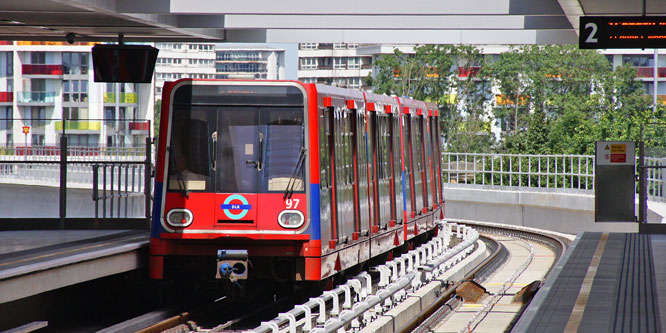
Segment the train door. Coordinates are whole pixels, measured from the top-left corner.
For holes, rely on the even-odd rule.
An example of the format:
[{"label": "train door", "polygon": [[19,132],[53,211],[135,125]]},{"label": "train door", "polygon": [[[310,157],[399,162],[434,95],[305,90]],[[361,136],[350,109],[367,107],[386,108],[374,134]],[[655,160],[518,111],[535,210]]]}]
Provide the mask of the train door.
[{"label": "train door", "polygon": [[357,185],[358,193],[358,217],[359,231],[360,235],[367,235],[370,228],[370,215],[368,198],[369,196],[368,173],[368,156],[367,145],[366,118],[364,113],[359,112],[354,115],[356,120],[354,124],[356,160]]},{"label": "train door", "polygon": [[422,142],[423,136],[421,124],[421,116],[416,116],[412,118],[411,125],[412,150],[413,166],[414,167],[413,171],[415,204],[415,210],[416,214],[420,214],[424,205],[424,198],[423,159],[423,150]]},{"label": "train door", "polygon": [[403,193],[402,164],[402,159],[400,139],[400,123],[399,125],[400,117],[398,116],[391,116],[391,134],[392,142],[391,142],[393,177],[393,195],[391,196],[393,199],[393,207],[392,211],[393,217],[392,219],[398,223],[404,222],[403,210],[405,210],[404,205],[404,199],[401,193]]},{"label": "train door", "polygon": [[382,113],[376,112],[377,120],[376,136],[377,140],[376,148],[377,154],[377,167],[378,199],[377,197],[379,216],[379,224],[381,229],[386,229],[389,222],[392,218],[391,213],[392,205],[391,201],[390,180],[390,139],[389,118],[386,113]]},{"label": "train door", "polygon": [[376,153],[375,145],[376,139],[375,135],[376,127],[376,116],[375,112],[368,112],[367,115],[368,116],[366,124],[367,126],[366,130],[367,134],[366,143],[368,155],[368,161],[367,165],[368,171],[368,184],[369,188],[368,203],[371,231],[376,232],[378,217],[376,202],[377,195],[376,188],[376,167],[375,169]]},{"label": "train door", "polygon": [[319,108],[319,136],[320,176],[320,222],[322,226],[330,226],[330,228],[321,228],[322,240],[337,240],[337,229],[333,221],[335,221],[335,208],[333,196],[333,156],[334,152],[333,147],[333,107]]},{"label": "train door", "polygon": [[[218,113],[217,130],[213,135],[215,150],[216,190],[217,194],[216,205],[222,208],[217,211],[218,222],[222,224],[231,223],[241,223],[250,226],[261,227],[261,197],[257,194],[296,192],[301,193],[305,191],[304,172],[304,163],[305,159],[304,142],[303,109],[296,107],[222,107]],[[263,209],[282,209],[282,207],[269,207],[264,204]]]},{"label": "train door", "polygon": [[404,175],[405,189],[406,211],[409,216],[414,217],[415,211],[415,201],[413,187],[414,189],[414,181],[412,172],[413,168],[412,156],[411,121],[409,114],[402,115],[403,121],[402,127],[403,129],[403,144],[404,166],[405,173]]},{"label": "train door", "polygon": [[[223,208],[216,211],[216,218],[220,226],[242,226],[255,229],[258,209],[257,200],[259,171],[262,171],[261,156],[261,150],[264,140],[264,136],[259,127],[259,107],[221,107],[217,114],[217,132],[214,139],[216,160],[215,170],[216,174],[216,206]],[[252,206],[252,209],[239,209]]]},{"label": "train door", "polygon": [[354,202],[354,197],[353,193],[354,189],[352,152],[352,142],[353,144],[351,112],[345,109],[336,108],[334,112],[334,159],[335,194],[336,208],[336,225],[338,238],[338,242],[346,242],[350,237],[354,231],[355,222],[353,202]]},{"label": "train door", "polygon": [[438,147],[438,142],[436,127],[437,129],[437,118],[432,116],[427,119],[429,119],[430,139],[430,143],[432,150],[432,158],[431,156],[432,163],[431,172],[432,185],[433,207],[438,206],[440,201],[439,194],[439,187],[440,187],[438,174],[439,164],[440,155]]},{"label": "train door", "polygon": [[429,129],[428,117],[424,117],[420,119],[422,130],[423,135],[424,167],[424,208],[430,209],[433,202],[432,191],[432,187],[434,183],[431,178],[432,172],[432,158],[433,156],[431,146],[431,137]]}]

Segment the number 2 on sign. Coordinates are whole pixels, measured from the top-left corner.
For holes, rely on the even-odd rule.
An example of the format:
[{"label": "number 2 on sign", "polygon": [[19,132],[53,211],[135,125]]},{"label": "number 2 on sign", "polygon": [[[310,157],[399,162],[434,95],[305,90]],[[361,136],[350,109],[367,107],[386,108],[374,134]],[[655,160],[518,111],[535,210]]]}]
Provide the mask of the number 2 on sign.
[{"label": "number 2 on sign", "polygon": [[300,199],[287,199],[286,202],[286,209],[295,209],[297,208],[300,201]]}]

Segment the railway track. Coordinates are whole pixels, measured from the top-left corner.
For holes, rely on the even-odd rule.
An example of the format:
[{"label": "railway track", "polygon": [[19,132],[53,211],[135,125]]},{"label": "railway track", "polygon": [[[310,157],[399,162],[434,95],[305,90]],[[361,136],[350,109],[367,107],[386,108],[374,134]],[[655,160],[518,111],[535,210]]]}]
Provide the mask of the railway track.
[{"label": "railway track", "polygon": [[[456,299],[443,308],[448,310],[445,316],[441,316],[441,310],[432,318],[413,331],[420,332],[472,332],[476,330],[484,332],[501,332],[510,331],[513,324],[522,312],[536,290],[558,258],[558,254],[549,246],[539,241],[522,239],[516,236],[492,234],[482,234],[496,242],[502,249],[504,261],[499,268],[486,277],[476,276],[472,281],[477,283],[470,286],[460,285],[458,289],[459,296],[469,294],[471,299]],[[477,300],[470,289],[475,289],[484,293]]]},{"label": "railway track", "polygon": [[[524,229],[508,228],[502,225],[482,224],[467,221],[462,223],[479,231],[482,236],[473,246],[474,251],[483,251],[485,258],[482,263],[468,269],[464,276],[458,274],[456,278],[434,279],[429,283],[421,283],[421,288],[434,287],[431,305],[425,306],[399,325],[394,319],[393,331],[407,332],[416,331],[465,331],[477,328],[486,330],[484,322],[493,324],[497,313],[502,313],[503,330],[513,324],[512,320],[518,316],[524,308],[524,302],[508,305],[523,287],[536,280],[543,280],[565,250],[573,238],[567,235]],[[369,298],[360,298],[370,290],[380,290],[379,285],[386,282],[381,280],[378,269],[365,273],[371,280],[372,287],[356,289],[349,284],[344,288],[339,287],[321,296],[315,307],[307,304],[293,307],[289,315],[285,312],[273,320],[264,317],[265,322],[253,330],[257,332],[271,332],[276,327],[288,333],[290,328],[302,330],[308,321],[315,332],[329,332],[343,326],[348,331],[373,331],[371,319],[381,318],[384,314],[397,311],[400,307],[400,301],[410,300],[409,292],[418,293],[413,275],[409,282],[391,291],[400,296],[391,295],[377,302],[361,315],[356,315],[352,321],[349,310],[361,303],[367,303]],[[141,332],[187,332],[191,331],[216,332],[236,332],[250,327],[237,326],[241,322],[257,314],[273,312],[255,308],[256,311],[249,311],[243,316],[225,319],[223,323],[201,327],[190,313],[180,313]],[[474,281],[485,288],[484,298],[473,302],[464,302],[456,291],[464,281]],[[420,271],[417,278],[422,280],[427,272],[427,264],[417,270],[415,264],[412,271]],[[458,231],[451,236],[453,244],[457,243]],[[511,306],[512,316],[505,314]],[[395,270],[400,270],[400,265],[395,263]],[[325,313],[323,321],[321,314],[323,308]],[[449,260],[441,266],[452,264]],[[310,307],[309,314],[305,307]],[[531,287],[535,290],[538,284]]]}]

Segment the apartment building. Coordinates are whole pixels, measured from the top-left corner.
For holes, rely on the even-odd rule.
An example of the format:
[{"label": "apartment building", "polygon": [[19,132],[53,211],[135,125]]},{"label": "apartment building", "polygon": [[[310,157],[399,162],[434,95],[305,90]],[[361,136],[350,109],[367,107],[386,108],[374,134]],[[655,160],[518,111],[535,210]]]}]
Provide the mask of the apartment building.
[{"label": "apartment building", "polygon": [[153,84],[96,83],[93,76],[91,51],[93,43],[78,43],[74,45],[58,42],[6,42],[0,42],[0,146],[54,146],[59,144],[61,135],[67,134],[69,146],[115,146],[124,147],[143,144],[152,131],[153,109]]},{"label": "apartment building", "polygon": [[155,71],[155,99],[161,99],[162,89],[165,81],[174,81],[182,78],[215,79],[215,43],[184,43],[172,42],[164,43],[155,43],[155,47],[159,49],[158,57],[156,62]]},{"label": "apartment building", "polygon": [[363,89],[364,78],[372,73],[372,64],[373,56],[370,54],[359,54],[357,51],[359,44],[333,43],[300,43],[298,51],[299,64],[298,73],[298,79],[303,82],[308,83],[318,83],[348,88],[359,89]]},{"label": "apartment building", "polygon": [[215,69],[217,79],[260,79],[279,80],[286,79],[285,74],[285,51],[284,49],[255,45],[227,44],[217,44],[216,48]]}]

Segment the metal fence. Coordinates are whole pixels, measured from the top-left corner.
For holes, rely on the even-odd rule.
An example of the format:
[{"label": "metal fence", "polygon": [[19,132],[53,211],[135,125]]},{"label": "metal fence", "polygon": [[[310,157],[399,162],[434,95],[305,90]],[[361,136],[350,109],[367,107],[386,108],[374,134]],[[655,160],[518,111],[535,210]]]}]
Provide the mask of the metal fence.
[{"label": "metal fence", "polygon": [[83,190],[76,194],[88,193],[91,205],[77,209],[89,213],[97,220],[101,218],[136,218],[148,220],[150,216],[152,183],[152,152],[150,139],[146,139],[145,147],[68,147],[66,139],[62,138],[60,146],[0,147],[0,183],[11,185],[31,185],[60,188],[59,219],[63,221],[68,215],[67,190],[72,189]]},{"label": "metal fence", "polygon": [[[459,153],[443,152],[442,156],[443,178],[445,183],[469,184],[482,185],[490,187],[506,187],[548,189],[560,191],[569,191],[589,193],[594,190],[594,176],[595,156],[589,155],[542,155]],[[648,200],[666,202],[666,173],[663,169],[649,168],[647,172]],[[646,157],[646,166],[653,166],[666,165],[666,158],[654,158]]]}]

